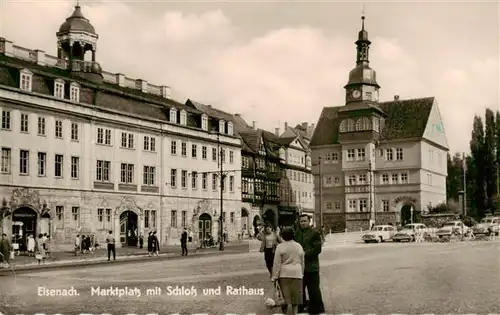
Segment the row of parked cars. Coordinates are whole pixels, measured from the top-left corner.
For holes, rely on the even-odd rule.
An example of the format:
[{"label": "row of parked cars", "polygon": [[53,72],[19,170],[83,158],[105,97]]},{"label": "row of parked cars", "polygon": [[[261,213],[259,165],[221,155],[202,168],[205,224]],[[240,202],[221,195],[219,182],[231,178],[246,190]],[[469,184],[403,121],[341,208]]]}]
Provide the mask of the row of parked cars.
[{"label": "row of parked cars", "polygon": [[[413,223],[411,224],[406,224],[399,230],[390,225],[376,225],[371,230],[366,232],[362,235],[362,239],[365,243],[374,242],[383,242],[387,241],[400,242],[408,242],[416,240],[417,235],[430,235],[430,231],[425,224],[419,223]],[[455,220],[447,222],[435,232],[435,236],[440,239],[447,237],[451,237],[453,234],[461,236],[470,235],[499,235],[500,229],[500,217],[485,217],[477,224],[471,228],[467,226],[460,220]]]}]

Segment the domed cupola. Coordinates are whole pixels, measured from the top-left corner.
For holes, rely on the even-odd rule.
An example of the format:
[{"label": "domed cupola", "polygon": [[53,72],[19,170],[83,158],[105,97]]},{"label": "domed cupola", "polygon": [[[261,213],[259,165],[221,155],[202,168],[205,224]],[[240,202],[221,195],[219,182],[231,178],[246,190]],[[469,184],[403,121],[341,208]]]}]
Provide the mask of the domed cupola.
[{"label": "domed cupola", "polygon": [[[80,5],[77,3],[71,16],[69,16],[61,26],[56,34],[58,41],[58,58],[67,60],[68,69],[75,74],[90,80],[99,82],[102,81],[102,71],[100,66],[96,61],[96,52],[98,36],[93,26],[90,22],[82,13]],[[87,52],[91,52],[89,58],[85,58]]]},{"label": "domed cupola", "polygon": [[348,83],[344,88],[346,89],[346,104],[353,102],[366,101],[378,101],[378,90],[380,87],[377,82],[376,77],[376,72],[369,67],[369,49],[371,43],[368,38],[368,33],[365,29],[364,21],[366,17],[362,16],[362,28],[358,34],[358,39],[355,43],[357,47],[357,52],[356,67],[350,71]]}]

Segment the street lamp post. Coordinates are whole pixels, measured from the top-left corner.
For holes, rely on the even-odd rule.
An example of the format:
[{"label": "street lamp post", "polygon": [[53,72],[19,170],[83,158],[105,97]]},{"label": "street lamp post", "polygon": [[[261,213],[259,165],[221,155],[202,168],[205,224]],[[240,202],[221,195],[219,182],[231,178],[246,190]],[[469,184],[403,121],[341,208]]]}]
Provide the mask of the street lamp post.
[{"label": "street lamp post", "polygon": [[322,168],[322,160],[321,156],[318,157],[319,165],[319,200],[320,224],[320,228],[323,228],[323,187]]},{"label": "street lamp post", "polygon": [[225,176],[223,172],[223,157],[224,159],[222,146],[220,144],[220,132],[217,132],[217,143],[219,152],[220,170],[220,222],[220,226],[219,247],[219,251],[223,251],[224,249],[224,231],[223,227],[224,221],[223,197],[224,184],[224,180]]}]

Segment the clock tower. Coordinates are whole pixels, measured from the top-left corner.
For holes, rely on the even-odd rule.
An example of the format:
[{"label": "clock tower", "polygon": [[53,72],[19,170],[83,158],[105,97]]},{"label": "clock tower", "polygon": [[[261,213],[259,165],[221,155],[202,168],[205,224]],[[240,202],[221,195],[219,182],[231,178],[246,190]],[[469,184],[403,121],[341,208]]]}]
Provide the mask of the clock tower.
[{"label": "clock tower", "polygon": [[365,16],[362,16],[362,28],[358,35],[358,39],[355,43],[357,47],[357,55],[356,66],[349,74],[349,80],[346,86],[344,87],[346,91],[346,104],[364,102],[378,102],[379,96],[379,86],[376,80],[376,72],[369,67],[369,48],[371,43],[368,39],[368,33],[365,29],[364,24]]}]

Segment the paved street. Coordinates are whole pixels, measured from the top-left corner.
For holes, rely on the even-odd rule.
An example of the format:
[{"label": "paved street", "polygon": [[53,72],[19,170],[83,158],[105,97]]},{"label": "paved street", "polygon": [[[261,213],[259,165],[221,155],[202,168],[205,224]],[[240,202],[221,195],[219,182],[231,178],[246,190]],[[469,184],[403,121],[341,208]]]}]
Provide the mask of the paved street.
[{"label": "paved street", "polygon": [[[250,313],[269,314],[273,313],[263,307],[264,296],[228,296],[225,291],[226,286],[264,289],[266,296],[270,291],[270,285],[262,257],[258,252],[206,257],[186,257],[181,259],[143,262],[121,265],[104,265],[82,269],[60,269],[0,278],[0,305],[4,305],[5,314],[43,312],[49,314],[105,313],[116,314],[146,314],[152,312],[167,314],[179,313],[184,314],[198,313],[221,314],[227,313],[244,314]],[[395,313],[421,314],[426,313],[489,313],[498,312],[500,308],[499,255],[500,244],[496,242],[466,242],[462,243],[420,244],[361,244],[325,250],[321,257],[322,263],[322,289],[328,313],[382,314]],[[110,286],[133,290],[139,288],[142,296],[112,297],[91,296],[91,287],[109,288]],[[50,289],[76,288],[80,296],[61,297],[38,296],[37,291],[40,286]],[[198,296],[167,296],[167,286],[195,287]],[[222,286],[222,296],[203,295],[203,288],[216,288]],[[156,287],[162,288],[162,294],[157,296],[146,296],[146,290]]]}]

